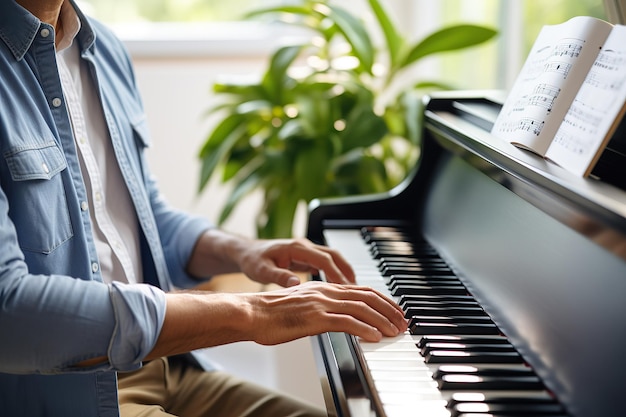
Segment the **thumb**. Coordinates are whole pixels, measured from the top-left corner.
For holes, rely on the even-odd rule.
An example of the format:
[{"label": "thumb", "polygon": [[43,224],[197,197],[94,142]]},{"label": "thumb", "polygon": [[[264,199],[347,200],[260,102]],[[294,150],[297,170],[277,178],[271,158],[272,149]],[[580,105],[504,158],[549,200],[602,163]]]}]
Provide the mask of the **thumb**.
[{"label": "thumb", "polygon": [[283,287],[292,287],[300,284],[300,279],[292,274],[291,272],[287,271],[285,271],[285,273],[280,274],[276,276],[275,283]]}]

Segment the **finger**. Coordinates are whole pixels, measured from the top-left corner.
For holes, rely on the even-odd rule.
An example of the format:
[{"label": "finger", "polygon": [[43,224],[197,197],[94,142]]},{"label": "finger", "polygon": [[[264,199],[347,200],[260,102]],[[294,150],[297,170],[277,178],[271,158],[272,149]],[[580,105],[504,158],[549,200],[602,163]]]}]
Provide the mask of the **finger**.
[{"label": "finger", "polygon": [[269,268],[267,274],[268,280],[267,278],[268,283],[273,283],[283,287],[290,287],[298,285],[301,283],[301,279],[298,277],[291,271],[287,269],[279,268]]},{"label": "finger", "polygon": [[[359,287],[359,288],[350,290],[343,295],[350,300],[345,304],[351,307],[353,302],[361,303],[361,306],[366,305],[373,311],[377,312],[380,316],[372,317],[379,320],[383,318],[387,321],[399,332],[404,332],[407,328],[407,321],[401,308],[392,300],[386,297],[382,294],[370,288]],[[363,313],[364,309],[357,304],[353,307],[361,311],[356,310],[355,314]],[[381,320],[376,322],[382,325]],[[391,336],[391,334],[384,333],[387,336]]]},{"label": "finger", "polygon": [[327,247],[313,244],[307,241],[307,243],[300,242],[292,247],[290,253],[292,263],[308,266],[320,271],[324,271],[327,281],[335,283],[348,284],[355,284],[355,275],[353,269],[344,257],[336,251]]},{"label": "finger", "polygon": [[337,297],[339,309],[335,311],[344,314],[349,314],[359,319],[377,327],[381,332],[387,336],[393,336],[407,330],[407,321],[401,308],[392,300],[388,298],[381,293],[368,287],[350,286],[344,286],[342,287],[334,287],[333,290],[338,289],[343,290],[328,296]]}]

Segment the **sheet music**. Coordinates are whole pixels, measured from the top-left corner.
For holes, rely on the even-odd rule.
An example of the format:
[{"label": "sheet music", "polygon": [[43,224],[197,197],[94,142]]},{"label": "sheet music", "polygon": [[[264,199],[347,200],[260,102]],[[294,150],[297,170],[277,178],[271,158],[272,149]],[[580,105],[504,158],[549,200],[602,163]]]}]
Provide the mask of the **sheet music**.
[{"label": "sheet music", "polygon": [[542,155],[547,149],[586,75],[611,29],[611,25],[598,19],[587,17],[577,17],[559,25],[544,26],[537,38],[521,71],[497,119],[492,131],[494,135],[517,145],[526,147]]},{"label": "sheet music", "polygon": [[599,156],[598,149],[602,148],[603,142],[608,141],[618,122],[622,119],[626,97],[626,30],[625,26],[615,26],[598,57],[594,63],[546,154],[546,157],[573,172],[583,176],[587,176]]}]

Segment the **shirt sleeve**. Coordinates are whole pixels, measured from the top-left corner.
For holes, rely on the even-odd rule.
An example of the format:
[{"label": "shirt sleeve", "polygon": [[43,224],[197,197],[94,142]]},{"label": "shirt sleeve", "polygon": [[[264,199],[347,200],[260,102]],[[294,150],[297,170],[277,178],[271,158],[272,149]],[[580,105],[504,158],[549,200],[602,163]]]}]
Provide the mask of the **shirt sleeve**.
[{"label": "shirt sleeve", "polygon": [[[142,358],[152,351],[161,329],[166,310],[165,294],[159,288],[142,285],[105,284],[99,281],[64,275],[30,273],[18,243],[15,227],[9,216],[4,194],[0,188],[0,278],[0,372],[19,374],[52,374],[66,372],[90,372],[101,369],[128,370],[140,367]],[[77,368],[76,364],[82,361],[108,355],[110,361],[94,368]]]}]

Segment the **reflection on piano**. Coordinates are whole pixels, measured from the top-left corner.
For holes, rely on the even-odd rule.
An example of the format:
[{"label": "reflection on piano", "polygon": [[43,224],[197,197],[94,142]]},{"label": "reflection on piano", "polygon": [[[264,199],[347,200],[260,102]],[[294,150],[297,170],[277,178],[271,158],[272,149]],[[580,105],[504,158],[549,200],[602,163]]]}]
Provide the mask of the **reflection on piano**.
[{"label": "reflection on piano", "polygon": [[359,284],[370,285],[397,300],[410,320],[407,334],[370,344],[343,333],[330,333],[317,336],[315,351],[329,416],[422,416],[426,417],[545,416],[595,417],[625,415],[622,397],[626,367],[622,352],[626,347],[626,218],[626,192],[595,180],[574,177],[555,165],[492,137],[489,132],[502,100],[483,94],[452,92],[430,97],[426,107],[422,154],[414,172],[406,182],[387,194],[316,201],[309,214],[308,238],[339,250],[354,266]]}]

